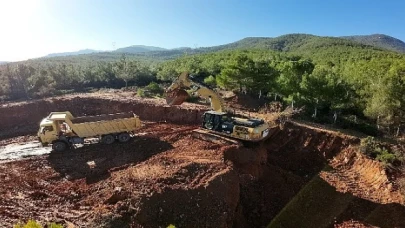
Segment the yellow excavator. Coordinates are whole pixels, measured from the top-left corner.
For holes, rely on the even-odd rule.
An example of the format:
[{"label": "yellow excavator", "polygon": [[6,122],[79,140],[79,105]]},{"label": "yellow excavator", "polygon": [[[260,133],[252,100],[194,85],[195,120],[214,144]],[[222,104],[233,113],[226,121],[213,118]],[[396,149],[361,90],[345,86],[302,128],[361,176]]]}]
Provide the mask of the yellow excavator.
[{"label": "yellow excavator", "polygon": [[192,132],[192,136],[205,140],[229,144],[240,144],[240,142],[258,142],[266,139],[269,133],[269,125],[265,121],[261,119],[237,117],[228,110],[225,110],[224,102],[222,98],[214,91],[201,84],[191,80],[188,72],[183,72],[178,78],[174,80],[170,87],[165,92],[166,102],[170,105],[181,105],[189,96],[186,90],[191,90],[192,93],[196,93],[197,95],[210,101],[212,110],[206,111],[203,115],[201,127]]}]

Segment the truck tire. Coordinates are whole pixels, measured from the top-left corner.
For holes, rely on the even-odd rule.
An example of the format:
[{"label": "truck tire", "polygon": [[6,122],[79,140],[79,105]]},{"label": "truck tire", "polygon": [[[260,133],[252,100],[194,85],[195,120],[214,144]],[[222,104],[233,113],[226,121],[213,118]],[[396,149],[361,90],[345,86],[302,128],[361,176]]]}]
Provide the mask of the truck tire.
[{"label": "truck tire", "polygon": [[115,139],[116,138],[112,135],[104,135],[103,137],[102,135],[101,141],[103,144],[107,144],[108,145],[114,143]]},{"label": "truck tire", "polygon": [[122,143],[124,143],[128,142],[131,138],[131,136],[127,133],[125,132],[118,135],[118,141]]},{"label": "truck tire", "polygon": [[67,145],[65,142],[61,141],[55,141],[54,143],[53,141],[52,147],[53,151],[58,152],[62,152],[66,150],[68,146]]}]

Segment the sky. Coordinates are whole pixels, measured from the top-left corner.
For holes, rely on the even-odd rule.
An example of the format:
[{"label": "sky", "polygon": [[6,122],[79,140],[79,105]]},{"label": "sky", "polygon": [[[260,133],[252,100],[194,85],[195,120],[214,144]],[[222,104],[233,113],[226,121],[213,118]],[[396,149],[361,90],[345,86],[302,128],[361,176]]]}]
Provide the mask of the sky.
[{"label": "sky", "polygon": [[405,0],[389,0],[385,1],[373,0],[261,0],[0,0],[0,61],[15,61],[44,56],[50,53],[77,51],[83,49],[110,50],[133,45],[148,45],[166,48],[187,47],[204,47],[225,44],[249,37],[275,37],[290,33],[302,33],[325,36],[366,35],[380,33],[392,36],[405,41]]}]

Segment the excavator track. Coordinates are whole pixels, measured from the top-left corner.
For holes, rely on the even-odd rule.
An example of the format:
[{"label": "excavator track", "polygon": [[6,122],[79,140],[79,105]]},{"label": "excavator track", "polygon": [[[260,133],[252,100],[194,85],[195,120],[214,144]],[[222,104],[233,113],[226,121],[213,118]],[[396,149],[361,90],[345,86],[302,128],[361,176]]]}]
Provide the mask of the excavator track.
[{"label": "excavator track", "polygon": [[212,131],[207,129],[200,128],[192,131],[192,136],[206,141],[210,141],[218,144],[225,145],[235,145],[244,146],[259,143],[266,140],[270,138],[280,129],[278,125],[273,125],[269,130],[267,136],[259,140],[247,140],[232,138],[224,133]]},{"label": "excavator track", "polygon": [[224,136],[218,135],[216,132],[215,134],[208,130],[204,129],[196,129],[192,131],[192,136],[203,140],[212,142],[223,145],[235,145],[242,146],[242,142],[238,141],[240,140],[232,139]]}]

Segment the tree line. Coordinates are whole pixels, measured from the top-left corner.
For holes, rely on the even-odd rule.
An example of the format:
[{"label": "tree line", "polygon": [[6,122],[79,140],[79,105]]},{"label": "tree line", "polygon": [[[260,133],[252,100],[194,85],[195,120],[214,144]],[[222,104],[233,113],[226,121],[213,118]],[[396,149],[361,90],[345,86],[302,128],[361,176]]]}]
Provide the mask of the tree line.
[{"label": "tree line", "polygon": [[136,60],[129,60],[123,55],[119,61],[105,62],[101,61],[94,64],[66,64],[62,63],[54,64],[33,64],[27,63],[9,64],[5,65],[0,68],[0,98],[13,100],[44,97],[71,91],[82,91],[87,88],[101,88],[105,87],[112,88],[119,88],[131,85],[145,86],[156,79],[156,73],[152,65]]},{"label": "tree line", "polygon": [[210,53],[184,56],[176,59],[158,63],[129,59],[123,56],[118,60],[83,64],[62,63],[44,64],[21,63],[4,65],[0,70],[0,96],[4,99],[13,99],[48,96],[66,91],[80,91],[88,87],[97,88],[107,87],[118,88],[129,86],[144,86],[152,82],[169,82],[186,70],[211,87],[247,93],[259,98],[264,97],[298,107],[305,106],[308,115],[315,119],[332,113],[346,116],[356,122],[358,118],[376,121],[383,126],[399,129],[404,120],[405,111],[404,107],[405,99],[405,56],[396,53],[368,50],[353,50],[349,45],[346,49],[341,47],[333,49],[333,46],[309,53],[290,53],[265,50],[227,50]]},{"label": "tree line", "polygon": [[405,110],[405,56],[389,52],[373,52],[369,55],[365,52],[346,52],[340,49],[341,55],[332,55],[328,57],[318,58],[327,54],[321,52],[313,55],[315,60],[311,59],[306,55],[294,55],[290,53],[286,53],[256,50],[244,51],[226,51],[181,58],[163,63],[156,74],[158,78],[164,80],[170,79],[186,69],[195,75],[203,79],[206,84],[228,90],[232,90],[251,94],[258,97],[264,96],[271,97],[288,105],[305,106],[308,114],[314,118],[323,118],[318,114],[343,115],[353,122],[357,122],[361,119],[376,121],[381,126],[385,126],[395,129],[399,134],[400,126],[404,124]]}]

